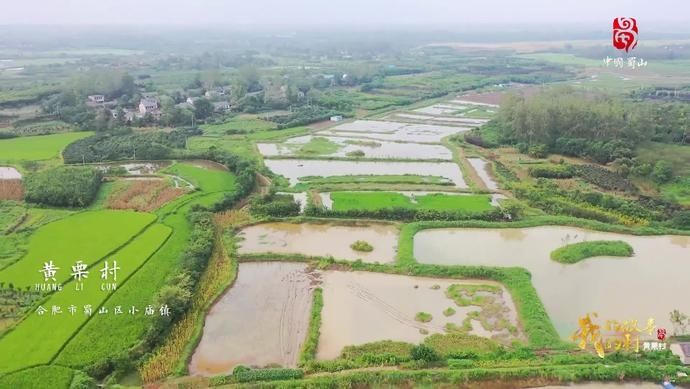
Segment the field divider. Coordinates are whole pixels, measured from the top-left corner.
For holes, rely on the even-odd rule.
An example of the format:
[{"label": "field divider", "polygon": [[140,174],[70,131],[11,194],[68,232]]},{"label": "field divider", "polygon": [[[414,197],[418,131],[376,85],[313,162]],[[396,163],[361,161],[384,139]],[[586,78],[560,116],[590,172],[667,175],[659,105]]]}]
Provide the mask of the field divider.
[{"label": "field divider", "polygon": [[[147,229],[158,221],[155,217],[151,222],[143,226],[141,230],[131,237],[126,241],[95,261],[86,268],[90,270],[97,265],[103,262],[106,258],[110,257],[117,252],[128,245],[147,230]],[[27,314],[19,321],[15,323],[3,333],[0,337],[1,340],[15,328],[21,324],[30,314]],[[54,293],[50,293],[43,298],[36,303],[40,306],[52,297]],[[60,284],[63,287],[72,281],[69,279]],[[62,220],[63,219],[59,219],[55,221]],[[22,259],[20,258],[18,261]]]},{"label": "field divider", "polygon": [[[145,260],[140,263],[118,286],[126,284],[128,280],[138,272],[168,241],[172,235],[173,231],[172,227],[166,226],[170,229],[166,237],[157,248],[148,255]],[[82,329],[95,315],[91,315],[78,327],[62,345],[51,358],[49,363],[52,364],[63,350]],[[107,296],[99,306],[93,310],[96,311],[106,304],[117,292],[117,289]],[[152,222],[146,229],[151,226]],[[129,244],[134,240],[130,240]]]}]

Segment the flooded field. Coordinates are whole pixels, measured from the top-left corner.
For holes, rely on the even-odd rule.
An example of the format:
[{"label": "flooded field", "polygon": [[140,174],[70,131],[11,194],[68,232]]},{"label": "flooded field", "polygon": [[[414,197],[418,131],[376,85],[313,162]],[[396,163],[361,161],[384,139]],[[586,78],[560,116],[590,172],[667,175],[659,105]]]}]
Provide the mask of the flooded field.
[{"label": "flooded field", "polygon": [[1,167],[0,165],[0,180],[19,180],[23,177],[19,171],[12,167]]},{"label": "flooded field", "polygon": [[192,375],[203,375],[207,376],[231,373],[235,366],[240,365],[261,367],[273,364],[292,367],[296,366],[301,346],[304,341],[309,321],[314,280],[312,275],[306,274],[306,264],[270,262],[272,263],[246,263],[240,264],[237,278],[234,284],[211,309],[205,321],[202,338],[194,353],[188,369]]},{"label": "flooded field", "polygon": [[[398,230],[394,225],[376,224],[357,226],[343,226],[327,224],[300,223],[300,224],[277,222],[250,226],[242,229],[238,236],[244,239],[240,242],[239,254],[265,253],[300,254],[311,256],[332,256],[337,259],[352,260],[361,259],[365,262],[389,263],[395,261],[398,239]],[[375,249],[370,252],[361,252],[353,250],[350,245],[358,240],[363,240],[371,244]]]},{"label": "flooded field", "polygon": [[591,382],[587,382],[583,383],[573,383],[568,385],[552,386],[545,386],[532,389],[547,389],[570,388],[611,389],[657,389],[661,387],[661,384],[647,383],[637,382],[615,383]]},{"label": "flooded field", "polygon": [[397,113],[393,116],[400,118],[417,120],[431,122],[441,122],[456,123],[468,126],[477,126],[485,123],[489,120],[481,119],[476,119],[457,117],[436,116],[416,114]]},{"label": "flooded field", "polygon": [[466,108],[466,107],[458,105],[449,105],[438,104],[430,106],[416,109],[412,111],[424,114],[433,115],[452,115]]},{"label": "flooded field", "polygon": [[477,173],[486,186],[490,191],[495,191],[499,189],[498,184],[493,178],[489,172],[490,166],[487,161],[480,158],[467,158],[468,161],[473,168]]},{"label": "flooded field", "polygon": [[341,161],[307,160],[288,159],[284,160],[266,160],[265,165],[276,174],[281,175],[289,179],[290,185],[294,186],[300,182],[300,177],[315,176],[325,177],[355,175],[411,175],[444,177],[452,181],[457,188],[467,188],[460,169],[455,163],[449,162],[397,162]]},{"label": "flooded field", "polygon": [[136,175],[143,175],[154,174],[163,169],[172,163],[168,161],[157,161],[155,162],[143,162],[133,163],[119,164],[115,163],[101,164],[96,165],[96,168],[103,170],[120,167],[126,170],[127,174]]},{"label": "flooded field", "polygon": [[[471,322],[472,328],[470,333],[480,336],[510,339],[505,330],[493,332],[485,330],[477,320],[469,320],[468,313],[482,309],[472,305],[460,307],[445,294],[451,285],[465,286],[470,285],[487,285],[487,281],[459,281],[364,272],[352,272],[326,271],[321,275],[324,301],[321,332],[317,354],[317,359],[332,359],[338,357],[345,346],[356,345],[383,340],[390,340],[420,343],[426,335],[421,332],[436,333],[445,333],[447,323],[461,327],[464,320]],[[517,320],[512,300],[508,293],[498,284],[490,284],[501,292],[486,294],[494,299],[501,318],[515,326]],[[418,312],[426,312],[432,316],[431,320],[424,323],[414,319]],[[446,316],[443,312],[451,306],[455,311],[454,315]]]},{"label": "flooded field", "polygon": [[485,103],[473,100],[467,100],[460,98],[452,100],[448,102],[454,104],[462,104],[473,105],[482,106],[493,107],[497,108],[500,106],[496,104]]},{"label": "flooded field", "polygon": [[352,122],[346,123],[318,133],[320,135],[373,139],[388,141],[396,141],[426,143],[439,143],[441,139],[447,136],[462,132],[469,131],[471,128],[450,126],[425,124],[419,124],[391,121],[379,121],[357,120]]},{"label": "flooded field", "polygon": [[[463,265],[516,266],[525,268],[531,272],[534,285],[559,333],[566,338],[577,328],[577,319],[586,313],[597,312],[601,323],[608,319],[623,320],[638,320],[641,324],[653,317],[659,327],[672,328],[668,313],[675,309],[690,311],[690,284],[687,276],[690,272],[690,236],[636,236],[592,231],[578,228],[558,226],[544,226],[531,228],[510,229],[434,229],[421,231],[414,236],[414,256],[419,262],[449,265]],[[593,240],[623,240],[632,246],[635,253],[632,258],[591,258],[576,264],[564,265],[550,260],[551,251],[566,244]]]},{"label": "flooded field", "polygon": [[[362,153],[364,154],[357,157],[388,159],[417,159],[452,160],[452,153],[446,147],[439,145],[420,144],[384,141],[373,141],[369,139],[351,139],[343,137],[321,137],[339,146],[338,150],[329,154],[323,154],[324,156],[347,157],[354,152]],[[296,156],[303,145],[309,143],[313,137],[311,136],[304,136],[290,139],[282,144],[273,144],[269,143],[257,144],[261,154],[267,157],[284,156]]]}]

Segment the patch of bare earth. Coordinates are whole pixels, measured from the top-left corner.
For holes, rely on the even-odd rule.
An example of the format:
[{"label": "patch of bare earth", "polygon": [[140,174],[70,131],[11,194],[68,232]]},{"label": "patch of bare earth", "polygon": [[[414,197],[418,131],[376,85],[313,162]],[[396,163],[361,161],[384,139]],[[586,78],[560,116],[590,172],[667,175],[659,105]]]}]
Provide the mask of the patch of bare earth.
[{"label": "patch of bare earth", "polygon": [[130,209],[147,212],[154,210],[182,195],[186,192],[183,188],[173,188],[166,180],[139,180],[126,182],[123,187],[111,194],[107,201],[107,207],[113,209]]},{"label": "patch of bare earth", "polygon": [[0,200],[9,200],[22,201],[24,194],[24,190],[23,185],[21,180],[4,180],[0,179]]}]

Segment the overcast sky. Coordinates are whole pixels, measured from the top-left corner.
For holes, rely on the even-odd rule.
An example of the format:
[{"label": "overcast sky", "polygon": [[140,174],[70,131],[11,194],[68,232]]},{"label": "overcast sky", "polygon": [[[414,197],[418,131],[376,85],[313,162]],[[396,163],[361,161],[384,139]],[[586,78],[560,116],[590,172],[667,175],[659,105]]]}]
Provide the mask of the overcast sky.
[{"label": "overcast sky", "polygon": [[511,24],[578,23],[598,25],[605,22],[607,26],[614,16],[636,17],[641,25],[646,22],[670,31],[676,26],[690,22],[690,1],[686,0],[399,0],[0,0],[0,24],[145,24],[246,26],[251,25],[299,26],[348,25],[434,25],[446,27],[481,24]]}]

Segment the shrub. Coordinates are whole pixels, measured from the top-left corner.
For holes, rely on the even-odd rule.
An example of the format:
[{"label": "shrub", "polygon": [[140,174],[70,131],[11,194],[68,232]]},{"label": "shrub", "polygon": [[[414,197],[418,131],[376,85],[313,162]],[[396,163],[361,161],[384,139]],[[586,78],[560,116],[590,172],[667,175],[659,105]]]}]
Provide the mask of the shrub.
[{"label": "shrub", "polygon": [[602,167],[594,165],[579,165],[574,168],[577,176],[588,182],[607,190],[613,190],[629,192],[634,192],[638,190],[630,181],[618,174]]},{"label": "shrub", "polygon": [[557,179],[564,179],[571,178],[575,175],[575,170],[572,166],[568,165],[543,165],[541,166],[534,166],[529,168],[529,174],[533,177],[537,177]]},{"label": "shrub", "polygon": [[233,379],[240,383],[260,381],[287,380],[290,379],[299,379],[304,377],[304,372],[299,369],[277,368],[269,368],[267,369],[254,369],[242,371],[235,374],[233,374]]},{"label": "shrub", "polygon": [[420,322],[425,323],[430,322],[433,318],[434,317],[430,314],[425,312],[418,312],[415,316],[415,320]]},{"label": "shrub", "polygon": [[412,347],[410,354],[411,358],[416,361],[433,362],[439,360],[439,356],[434,349],[430,347],[425,344],[421,344]]},{"label": "shrub", "polygon": [[532,157],[535,158],[544,158],[548,156],[548,153],[546,145],[542,144],[536,144],[529,146],[527,154]]},{"label": "shrub", "polygon": [[252,200],[250,210],[253,215],[276,217],[287,217],[300,215],[300,206],[291,195],[280,195],[274,194],[265,196],[258,197]]},{"label": "shrub", "polygon": [[651,173],[651,177],[655,182],[660,184],[669,182],[673,178],[673,173],[672,166],[667,161],[661,160],[657,161]]},{"label": "shrub", "polygon": [[85,373],[81,371],[76,371],[73,376],[69,389],[93,389],[97,387],[96,382],[93,378],[89,376]]},{"label": "shrub", "polygon": [[360,157],[364,157],[365,155],[364,151],[360,150],[353,150],[355,151],[348,152],[346,155],[349,157],[354,157],[358,158]]},{"label": "shrub", "polygon": [[102,176],[101,172],[96,169],[88,167],[60,167],[29,175],[25,181],[25,197],[26,201],[40,204],[56,206],[81,207],[87,206],[93,201],[97,194],[101,184]]},{"label": "shrub", "polygon": [[351,248],[356,251],[365,252],[370,252],[374,250],[374,247],[366,241],[358,240],[350,245]]},{"label": "shrub", "polygon": [[678,212],[672,219],[670,223],[672,227],[683,229],[690,229],[690,211],[681,211],[683,212]]}]

